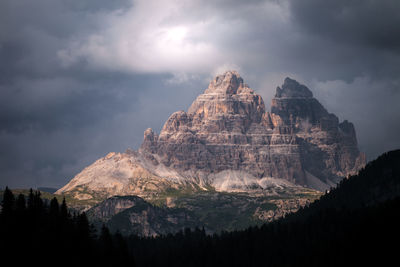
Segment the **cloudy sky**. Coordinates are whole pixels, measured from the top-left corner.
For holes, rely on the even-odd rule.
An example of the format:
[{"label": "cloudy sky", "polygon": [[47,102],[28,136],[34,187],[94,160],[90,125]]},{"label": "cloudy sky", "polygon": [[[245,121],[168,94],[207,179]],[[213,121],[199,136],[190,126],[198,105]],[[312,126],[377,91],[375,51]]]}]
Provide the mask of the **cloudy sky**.
[{"label": "cloudy sky", "polygon": [[62,186],[84,167],[111,151],[124,151],[129,147],[136,150],[142,141],[144,129],[151,127],[158,132],[169,115],[176,110],[186,110],[196,96],[206,88],[209,81],[214,75],[228,69],[237,69],[248,85],[262,95],[268,107],[276,88],[286,76],[294,78],[308,86],[327,109],[339,116],[340,120],[348,119],[355,124],[361,150],[371,159],[387,150],[400,148],[400,4],[397,0],[305,0],[235,1],[221,0],[208,1],[192,0],[169,1],[141,0],[1,0],[0,5],[0,187],[7,185],[14,187]]}]

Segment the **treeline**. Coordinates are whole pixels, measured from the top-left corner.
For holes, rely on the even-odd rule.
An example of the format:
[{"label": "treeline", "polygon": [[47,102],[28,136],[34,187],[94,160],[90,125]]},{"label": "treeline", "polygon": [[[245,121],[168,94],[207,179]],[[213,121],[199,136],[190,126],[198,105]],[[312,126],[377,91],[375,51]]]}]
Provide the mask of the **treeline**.
[{"label": "treeline", "polygon": [[296,213],[296,217],[304,217],[305,213],[315,212],[317,210],[332,208],[339,209],[343,208],[352,209],[356,209],[375,205],[400,196],[400,150],[395,150],[383,154],[375,160],[367,164],[358,174],[342,180],[337,187],[331,189],[329,193],[324,194],[319,200],[311,204],[310,207],[303,212]]},{"label": "treeline", "polygon": [[4,192],[0,217],[0,251],[3,263],[10,262],[10,266],[19,266],[36,264],[43,266],[135,266],[133,257],[129,252],[126,242],[120,234],[111,234],[104,225],[98,234],[89,222],[85,213],[77,213],[71,214],[68,210],[65,198],[60,205],[55,197],[49,202],[42,199],[39,191],[34,192],[31,188],[28,198],[21,194],[15,196],[7,187]]},{"label": "treeline", "polygon": [[398,264],[400,199],[398,198],[375,207],[356,210],[337,210],[333,209],[319,212],[301,222],[293,222],[282,220],[264,225],[260,227],[253,227],[243,231],[226,232],[219,235],[208,236],[201,230],[187,230],[174,235],[170,235],[154,238],[140,238],[132,236],[129,240],[129,245],[134,252],[137,266],[241,266],[369,266],[373,263],[377,266],[391,266],[391,262]]},{"label": "treeline", "polygon": [[128,243],[134,254],[137,266],[369,266],[373,265],[380,266],[398,265],[398,257],[400,233],[400,150],[387,153],[366,166],[358,175],[345,180],[337,187],[309,206],[283,219],[258,227],[253,227],[243,231],[226,232],[218,235],[207,236],[203,230],[186,230],[177,234],[151,238],[140,238],[131,236]]}]

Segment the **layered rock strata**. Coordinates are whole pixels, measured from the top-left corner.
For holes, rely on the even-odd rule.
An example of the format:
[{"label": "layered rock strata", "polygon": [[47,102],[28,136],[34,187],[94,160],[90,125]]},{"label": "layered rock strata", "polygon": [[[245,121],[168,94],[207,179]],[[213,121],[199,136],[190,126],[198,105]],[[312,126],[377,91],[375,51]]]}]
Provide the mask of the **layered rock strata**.
[{"label": "layered rock strata", "polygon": [[207,89],[192,104],[187,112],[179,111],[172,114],[158,135],[151,129],[147,129],[144,134],[144,140],[139,150],[109,155],[85,169],[57,193],[76,192],[76,197],[93,192],[102,192],[107,195],[126,195],[135,194],[145,197],[154,192],[158,193],[169,188],[179,189],[188,185],[201,190],[234,191],[244,191],[265,190],[272,187],[291,187],[302,186],[320,190],[325,190],[337,183],[340,179],[356,172],[365,164],[365,156],[358,149],[354,125],[347,121],[340,122],[336,116],[330,113],[314,98],[312,93],[308,88],[287,77],[282,86],[276,89],[276,94],[272,101],[270,112],[266,112],[263,99],[251,89],[235,71],[228,71],[212,80]]}]

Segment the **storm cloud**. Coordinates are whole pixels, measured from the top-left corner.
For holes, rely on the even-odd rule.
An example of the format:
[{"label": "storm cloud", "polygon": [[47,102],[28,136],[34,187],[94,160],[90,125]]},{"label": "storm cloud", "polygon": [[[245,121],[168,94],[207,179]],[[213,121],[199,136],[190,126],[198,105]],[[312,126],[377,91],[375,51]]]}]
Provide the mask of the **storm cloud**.
[{"label": "storm cloud", "polygon": [[348,119],[355,124],[361,150],[371,159],[385,151],[400,147],[400,31],[399,2],[394,0],[346,1],[289,0],[251,1],[164,1],[146,0],[94,1],[51,0],[21,1],[4,0],[0,4],[0,186],[10,185],[14,187],[61,186],[87,165],[111,151],[123,151],[129,147],[136,149],[141,143],[144,129],[151,127],[158,132],[171,112],[187,108],[196,96],[204,90],[212,76],[228,69],[237,69],[248,84],[261,95],[268,106],[276,88],[286,76],[294,78],[308,86],[328,110],[338,115],[341,120]]}]

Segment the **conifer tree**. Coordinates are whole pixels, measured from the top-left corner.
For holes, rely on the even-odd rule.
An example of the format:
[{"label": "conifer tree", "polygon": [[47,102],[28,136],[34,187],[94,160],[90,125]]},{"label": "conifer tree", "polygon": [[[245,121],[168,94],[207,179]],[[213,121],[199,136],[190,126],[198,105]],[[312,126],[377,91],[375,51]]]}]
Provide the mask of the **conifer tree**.
[{"label": "conifer tree", "polygon": [[28,208],[29,210],[33,210],[34,208],[34,195],[33,190],[34,189],[30,188],[28,199]]},{"label": "conifer tree", "polygon": [[10,190],[7,186],[4,192],[2,204],[2,214],[6,216],[10,214],[11,214],[15,207],[15,198],[11,190]]},{"label": "conifer tree", "polygon": [[58,201],[56,197],[55,197],[51,200],[50,205],[50,211],[49,209],[50,215],[54,216],[58,216],[59,214],[59,205]]},{"label": "conifer tree", "polygon": [[103,245],[107,252],[108,251],[112,251],[113,246],[112,242],[112,238],[109,229],[103,224],[101,229],[99,239]]},{"label": "conifer tree", "polygon": [[101,227],[99,239],[102,250],[102,254],[103,260],[106,264],[110,264],[112,260],[114,257],[114,249],[112,237],[108,228],[103,224],[102,229]]},{"label": "conifer tree", "polygon": [[80,238],[88,240],[90,237],[90,226],[85,212],[82,213],[78,215],[77,216],[77,220],[76,218],[78,232],[80,236]]},{"label": "conifer tree", "polygon": [[68,210],[65,198],[64,196],[63,201],[60,208],[60,213],[61,217],[65,219],[68,218]]},{"label": "conifer tree", "polygon": [[17,211],[21,212],[25,210],[26,208],[26,203],[25,196],[23,194],[19,194],[16,201],[16,207]]},{"label": "conifer tree", "polygon": [[43,210],[43,200],[41,198],[41,193],[40,191],[36,191],[34,197],[34,205],[35,209],[39,212],[42,212]]}]

